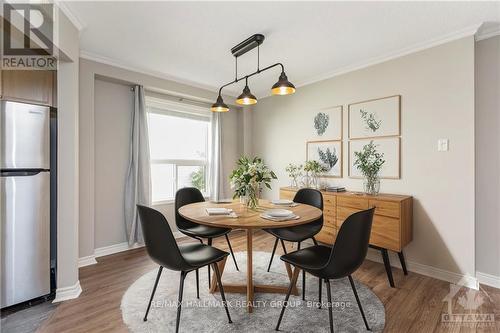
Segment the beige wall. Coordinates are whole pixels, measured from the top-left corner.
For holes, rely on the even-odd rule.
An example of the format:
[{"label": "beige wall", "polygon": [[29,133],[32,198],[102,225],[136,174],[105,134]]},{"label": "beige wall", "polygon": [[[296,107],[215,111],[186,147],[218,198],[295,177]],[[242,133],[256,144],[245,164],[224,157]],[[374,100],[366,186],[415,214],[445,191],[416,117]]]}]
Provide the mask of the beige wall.
[{"label": "beige wall", "polygon": [[[299,88],[295,95],[284,97],[270,97],[260,100],[253,113],[252,140],[254,153],[262,157],[278,175],[279,181],[274,183],[272,192],[265,195],[277,199],[279,186],[289,185],[289,181],[284,171],[286,165],[291,162],[301,162],[305,160],[305,142],[316,110],[331,106],[344,105],[344,129],[347,128],[347,104],[368,99],[400,94],[402,119],[401,162],[401,180],[382,180],[381,187],[382,192],[408,194],[414,196],[414,239],[405,250],[407,261],[469,276],[475,276],[474,247],[474,37],[468,37],[393,60]],[[330,183],[345,185],[349,190],[362,190],[362,180],[347,178],[347,130],[344,130],[344,161],[343,166],[344,178],[330,181]],[[438,138],[449,138],[450,151],[437,152],[437,142]]]},{"label": "beige wall", "polygon": [[476,113],[475,117],[476,125],[476,209],[476,268],[478,272],[493,275],[500,279],[500,177],[499,173],[500,165],[500,36],[476,42]]},{"label": "beige wall", "polygon": [[[130,130],[131,113],[133,108],[133,95],[129,88],[134,84],[142,84],[146,89],[168,93],[174,95],[190,96],[205,101],[210,101],[215,98],[216,92],[211,92],[92,61],[80,59],[80,170],[80,247],[80,257],[91,256],[96,248],[118,244],[126,241],[123,213],[123,193],[126,168],[128,161],[128,138]],[[223,167],[226,178],[234,163],[243,150],[243,142],[240,138],[243,119],[242,112],[233,108],[231,112],[222,115]],[[172,204],[156,206],[167,218],[175,230],[174,210]],[[229,184],[225,187],[226,194],[230,194]]]},{"label": "beige wall", "polygon": [[[77,293],[78,289],[75,285],[78,281],[78,268],[77,264],[78,254],[79,193],[78,164],[78,132],[79,92],[78,88],[79,62],[79,32],[60,10],[56,9],[57,39],[57,46],[64,51],[71,61],[58,63],[57,81],[58,127],[58,169],[57,190],[58,194],[57,207],[57,282],[58,295],[56,299],[61,299],[63,293],[58,292],[62,289],[75,286],[74,292]],[[73,293],[71,297],[78,296]]]}]

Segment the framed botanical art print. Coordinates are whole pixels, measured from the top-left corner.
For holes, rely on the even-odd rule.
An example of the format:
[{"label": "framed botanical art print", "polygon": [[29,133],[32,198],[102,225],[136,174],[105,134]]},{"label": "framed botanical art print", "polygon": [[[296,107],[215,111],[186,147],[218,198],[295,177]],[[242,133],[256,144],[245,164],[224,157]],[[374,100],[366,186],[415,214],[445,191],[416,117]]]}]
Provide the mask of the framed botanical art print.
[{"label": "framed botanical art print", "polygon": [[400,137],[387,137],[385,138],[354,140],[349,141],[348,153],[349,177],[352,178],[361,178],[363,177],[361,173],[354,164],[356,159],[354,152],[362,151],[363,147],[373,141],[376,146],[377,152],[383,154],[383,159],[385,162],[382,166],[379,173],[379,177],[383,179],[400,179]]},{"label": "framed botanical art print", "polygon": [[306,161],[315,160],[319,162],[327,171],[320,176],[325,177],[335,177],[339,178],[342,177],[342,141],[338,140],[331,140],[327,141],[308,141],[306,144]]},{"label": "framed botanical art print", "polygon": [[388,97],[349,104],[348,109],[348,133],[349,139],[356,139],[382,137],[395,136],[400,136],[400,95],[397,95]]},{"label": "framed botanical art print", "polygon": [[312,121],[310,128],[310,134],[307,136],[313,140],[342,140],[343,116],[343,106],[336,106],[334,107],[326,108],[315,112]]}]

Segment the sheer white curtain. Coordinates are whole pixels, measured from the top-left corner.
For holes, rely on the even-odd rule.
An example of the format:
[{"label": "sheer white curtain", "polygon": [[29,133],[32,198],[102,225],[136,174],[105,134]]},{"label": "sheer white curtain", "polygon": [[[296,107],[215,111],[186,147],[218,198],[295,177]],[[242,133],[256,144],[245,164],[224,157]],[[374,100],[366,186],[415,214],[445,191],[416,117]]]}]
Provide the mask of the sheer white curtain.
[{"label": "sheer white curtain", "polygon": [[211,140],[209,168],[209,176],[210,196],[211,200],[219,200],[224,198],[224,181],[223,177],[222,156],[221,119],[221,114],[217,112],[212,112],[211,125]]},{"label": "sheer white curtain", "polygon": [[140,224],[136,204],[151,205],[151,185],[150,162],[150,155],[148,131],[147,114],[145,104],[144,88],[138,85],[134,87],[135,99],[135,104],[132,118],[132,122],[130,138],[130,145],[129,162],[125,185],[124,214],[129,246],[135,243],[143,244],[143,239],[142,230]]}]

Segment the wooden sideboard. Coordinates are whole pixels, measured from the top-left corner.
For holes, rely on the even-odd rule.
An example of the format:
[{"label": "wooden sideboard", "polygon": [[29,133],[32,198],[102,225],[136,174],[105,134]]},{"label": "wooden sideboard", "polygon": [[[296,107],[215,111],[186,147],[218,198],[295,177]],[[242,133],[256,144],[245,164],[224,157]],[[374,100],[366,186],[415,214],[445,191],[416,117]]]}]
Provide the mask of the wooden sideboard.
[{"label": "wooden sideboard", "polygon": [[[355,212],[375,207],[375,211],[370,240],[370,246],[381,251],[384,263],[387,271],[390,284],[394,286],[387,249],[398,253],[405,275],[407,272],[403,253],[403,249],[412,239],[412,197],[404,195],[382,194],[374,196],[367,195],[359,192],[332,192],[320,191],[323,195],[324,207],[323,211],[324,223],[322,230],[314,237],[319,241],[323,243],[330,244],[334,243],[338,230],[347,217]],[[280,198],[293,200],[297,189],[288,187],[284,187],[280,189]]]}]

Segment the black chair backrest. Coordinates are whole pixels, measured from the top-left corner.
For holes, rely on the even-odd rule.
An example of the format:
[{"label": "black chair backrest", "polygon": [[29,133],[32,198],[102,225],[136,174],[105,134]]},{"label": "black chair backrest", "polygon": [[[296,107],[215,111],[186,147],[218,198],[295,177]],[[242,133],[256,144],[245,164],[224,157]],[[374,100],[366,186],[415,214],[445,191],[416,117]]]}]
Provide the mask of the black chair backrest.
[{"label": "black chair backrest", "polygon": [[204,202],[205,200],[202,194],[199,189],[192,187],[186,187],[180,189],[176,192],[175,203],[175,212],[176,226],[180,229],[186,229],[192,227],[197,226],[197,224],[182,217],[178,212],[180,207],[193,203]]},{"label": "black chair backrest", "polygon": [[[323,211],[323,197],[321,192],[315,189],[303,188],[298,190],[294,197],[293,201],[297,203],[301,203],[313,206]],[[321,227],[323,224],[323,216],[317,220],[306,225],[314,227],[318,226]]]},{"label": "black chair backrest", "polygon": [[367,253],[375,208],[370,209],[354,213],[347,218],[341,226],[332,249],[332,252],[328,263],[324,269],[325,273],[331,278],[338,278],[350,275],[363,263]]},{"label": "black chair backrest", "polygon": [[142,205],[137,205],[147,251],[152,260],[164,267],[173,270],[179,271],[186,270],[189,266],[185,261],[181,254],[169,225],[163,214],[156,210]]}]

